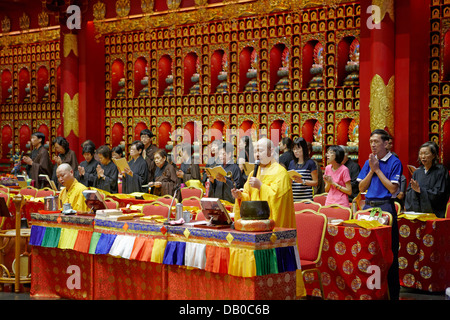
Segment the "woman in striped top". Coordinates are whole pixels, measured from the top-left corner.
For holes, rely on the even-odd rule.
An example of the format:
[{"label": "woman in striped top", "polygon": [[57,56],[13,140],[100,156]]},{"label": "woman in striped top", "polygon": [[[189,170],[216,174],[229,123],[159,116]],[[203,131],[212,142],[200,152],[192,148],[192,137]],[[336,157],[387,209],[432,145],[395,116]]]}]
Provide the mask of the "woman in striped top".
[{"label": "woman in striped top", "polygon": [[294,139],[293,155],[294,153],[294,160],[291,161],[289,165],[288,170],[294,170],[302,175],[302,178],[298,177],[294,179],[292,186],[294,201],[295,202],[307,199],[313,199],[313,187],[318,185],[318,173],[316,163],[311,159],[310,159],[306,140],[301,137]]}]

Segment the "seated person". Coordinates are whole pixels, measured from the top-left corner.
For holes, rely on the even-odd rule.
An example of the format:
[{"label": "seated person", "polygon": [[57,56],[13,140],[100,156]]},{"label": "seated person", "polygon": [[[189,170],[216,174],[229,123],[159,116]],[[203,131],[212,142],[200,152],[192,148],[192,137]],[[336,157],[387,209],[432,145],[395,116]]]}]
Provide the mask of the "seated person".
[{"label": "seated person", "polygon": [[208,178],[210,182],[210,186],[209,190],[208,197],[218,198],[232,203],[236,203],[231,193],[232,188],[241,188],[243,183],[242,182],[242,178],[241,171],[238,165],[233,162],[233,145],[230,143],[223,143],[222,147],[218,150],[218,161],[227,173],[231,171],[232,177],[230,178],[226,177],[220,174],[217,175],[215,179],[205,171]]},{"label": "seated person", "polygon": [[104,145],[97,150],[97,154],[100,162],[96,167],[95,177],[94,181],[93,186],[98,189],[104,190],[110,193],[118,193],[118,169],[114,162],[111,159],[112,156],[111,151],[108,146]]},{"label": "seated person", "polygon": [[264,200],[268,202],[270,209],[270,218],[274,220],[276,227],[296,228],[293,197],[290,177],[285,168],[274,160],[274,146],[271,140],[266,138],[261,138],[257,143],[255,147],[255,160],[259,160],[260,164],[255,177],[253,171],[249,176],[243,190],[233,189],[232,194],[236,201],[234,206],[235,222],[240,218],[240,205],[242,201],[260,201]]},{"label": "seated person", "polygon": [[82,161],[78,167],[78,172],[75,173],[75,176],[78,181],[87,187],[93,187],[95,177],[97,173],[96,169],[99,164],[97,160],[95,160],[95,148],[90,144],[85,144],[82,150],[82,154],[85,160],[86,161]]},{"label": "seated person", "polygon": [[85,196],[81,193],[89,188],[80,183],[75,179],[73,170],[71,166],[66,163],[62,163],[56,170],[56,175],[60,184],[65,187],[61,191],[59,196],[61,208],[66,203],[70,203],[72,208],[76,211],[83,212],[87,212],[89,210],[85,202]]}]

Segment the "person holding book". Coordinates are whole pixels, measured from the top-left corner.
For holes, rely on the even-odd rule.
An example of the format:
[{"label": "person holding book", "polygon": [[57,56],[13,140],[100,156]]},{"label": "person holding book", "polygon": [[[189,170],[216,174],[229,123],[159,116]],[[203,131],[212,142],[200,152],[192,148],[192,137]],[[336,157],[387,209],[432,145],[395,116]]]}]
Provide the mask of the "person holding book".
[{"label": "person holding book", "polygon": [[78,165],[78,170],[75,176],[78,181],[87,187],[93,187],[95,177],[97,173],[96,169],[99,164],[99,162],[94,158],[95,154],[95,148],[90,144],[85,144],[82,150],[82,153],[85,160],[81,162],[79,166]]},{"label": "person holding book", "polygon": [[59,196],[60,202],[60,207],[61,209],[65,203],[70,203],[73,210],[81,212],[85,212],[89,211],[87,206],[85,202],[85,198],[82,192],[88,188],[79,182],[77,180],[74,175],[74,172],[71,166],[67,163],[63,163],[57,167],[56,171],[56,175],[59,182],[63,187],[61,191]]},{"label": "person holding book", "polygon": [[450,185],[448,169],[438,162],[438,147],[436,143],[430,141],[425,143],[420,147],[418,157],[419,167],[414,171],[406,192],[405,203],[405,210],[426,213],[433,213],[439,218],[444,218],[447,204],[450,194]]},{"label": "person holding book", "polygon": [[325,173],[323,177],[325,182],[325,190],[328,194],[326,200],[325,205],[337,204],[346,207],[350,207],[348,197],[352,192],[351,180],[348,168],[342,164],[345,155],[345,151],[340,146],[334,145],[328,148],[326,156],[328,164],[325,169]]},{"label": "person holding book", "polygon": [[292,188],[293,196],[295,202],[299,201],[313,198],[313,187],[318,185],[318,173],[316,164],[309,156],[308,146],[306,140],[301,137],[294,139],[293,153],[294,155],[294,160],[291,161],[289,165],[288,170],[294,170],[299,173],[300,173],[301,177],[293,177]]},{"label": "person holding book", "polygon": [[140,141],[134,141],[130,147],[130,155],[131,159],[128,163],[128,166],[121,172],[122,176],[122,193],[129,194],[135,192],[148,192],[148,187],[142,187],[149,182],[148,181],[149,172],[147,163],[142,156],[142,154],[144,151],[144,144]]},{"label": "person holding book", "polygon": [[[210,182],[210,185],[208,197],[218,198],[232,203],[236,203],[231,191],[234,187],[240,189],[243,185],[241,171],[238,165],[233,162],[233,144],[226,142],[221,147],[218,152],[220,167],[224,170],[217,170],[217,174],[215,168],[207,169],[205,171]],[[227,177],[228,172],[231,172],[231,177]]]},{"label": "person holding book", "polygon": [[173,196],[175,190],[178,185],[178,178],[176,174],[176,170],[174,166],[168,163],[167,158],[167,154],[165,150],[160,149],[155,152],[154,156],[154,160],[156,165],[155,176],[155,181],[149,182],[149,186],[153,187],[152,190],[152,194],[160,196],[169,195]]},{"label": "person holding book", "polygon": [[78,161],[76,155],[74,151],[70,149],[69,143],[64,137],[58,136],[53,141],[53,145],[56,152],[56,155],[53,156],[53,161],[55,162],[53,175],[52,178],[58,188],[60,187],[56,174],[56,170],[59,165],[63,163],[68,163],[71,167],[75,174],[78,170]]},{"label": "person holding book", "polygon": [[244,186],[243,190],[237,189],[232,189],[232,195],[236,200],[234,206],[234,218],[236,222],[240,218],[240,206],[243,201],[267,201],[270,209],[270,219],[274,220],[276,227],[295,228],[296,224],[293,198],[291,180],[285,168],[276,161],[273,154],[275,147],[270,139],[262,138],[257,143],[255,147],[255,159],[260,161],[259,167],[255,165],[256,172],[251,172]]},{"label": "person holding book", "polygon": [[117,167],[112,160],[112,153],[108,146],[104,145],[98,148],[97,153],[100,163],[96,166],[96,170],[95,175],[93,186],[98,189],[106,191],[110,193],[118,193],[118,178],[119,172]]},{"label": "person holding book", "polygon": [[35,181],[35,188],[44,188],[46,183],[39,181],[39,175],[43,174],[51,177],[52,171],[52,165],[48,151],[44,146],[45,140],[45,135],[40,132],[36,132],[31,135],[31,143],[33,150],[31,153],[31,157],[25,156],[21,160],[28,165],[26,167],[28,177]]}]

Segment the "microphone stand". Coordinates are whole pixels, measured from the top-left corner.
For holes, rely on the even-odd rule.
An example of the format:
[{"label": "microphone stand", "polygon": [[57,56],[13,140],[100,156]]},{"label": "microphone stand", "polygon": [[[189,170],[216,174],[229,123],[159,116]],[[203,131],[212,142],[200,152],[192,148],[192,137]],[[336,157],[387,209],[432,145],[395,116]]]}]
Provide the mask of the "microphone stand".
[{"label": "microphone stand", "polygon": [[180,186],[176,187],[174,193],[173,198],[169,207],[168,212],[168,216],[167,221],[164,222],[164,225],[169,225],[169,222],[171,213],[171,209],[176,197],[177,191],[178,191],[180,187],[178,187]]}]

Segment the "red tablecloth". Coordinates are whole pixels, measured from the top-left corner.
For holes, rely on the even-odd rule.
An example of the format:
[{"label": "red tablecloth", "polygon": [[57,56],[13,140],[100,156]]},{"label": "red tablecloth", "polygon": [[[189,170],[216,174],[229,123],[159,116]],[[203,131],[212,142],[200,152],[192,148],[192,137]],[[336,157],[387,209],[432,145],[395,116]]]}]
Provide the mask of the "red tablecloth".
[{"label": "red tablecloth", "polygon": [[411,220],[405,218],[401,218],[398,223],[399,227],[399,237],[400,247],[399,251],[400,285],[403,286],[433,292],[443,291],[450,286],[450,219],[438,219],[423,221],[417,219]]},{"label": "red tablecloth", "polygon": [[[387,273],[393,259],[393,255],[391,249],[391,227],[383,227],[367,230],[369,229],[340,226],[334,226],[328,225],[324,242],[321,260],[318,265],[321,272],[324,289],[325,298],[335,300],[366,300],[387,299],[388,288],[387,279]],[[315,276],[310,274],[306,276],[305,286],[308,295],[316,296],[320,296],[320,291],[317,283],[307,284],[308,279]],[[379,267],[380,283],[380,289],[371,289],[368,284],[376,284],[374,279],[376,275],[375,271],[367,272],[370,265]]]}]

